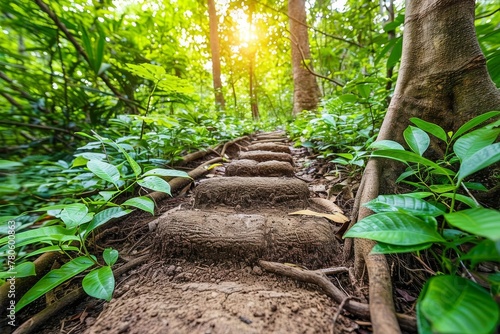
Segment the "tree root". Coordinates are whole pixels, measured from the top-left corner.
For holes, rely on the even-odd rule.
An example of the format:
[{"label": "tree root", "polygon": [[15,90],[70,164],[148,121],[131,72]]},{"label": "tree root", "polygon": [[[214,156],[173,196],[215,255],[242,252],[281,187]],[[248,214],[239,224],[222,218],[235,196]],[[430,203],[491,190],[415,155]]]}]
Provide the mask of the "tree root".
[{"label": "tree root", "polygon": [[[32,276],[20,278],[15,278],[16,295],[21,296],[27,291],[42,277],[48,272],[49,272],[54,262],[61,257],[62,254],[58,252],[49,252],[43,254],[34,261],[36,276]],[[9,300],[8,295],[10,287],[10,283],[6,281],[0,288],[0,309],[4,310],[8,306]]]},{"label": "tree root", "polygon": [[[318,285],[326,294],[339,304],[343,304],[344,308],[349,312],[364,319],[369,319],[372,311],[370,306],[353,300],[332,283],[321,270],[308,270],[298,267],[291,266],[279,263],[260,260],[259,265],[266,271],[285,276],[304,282]],[[403,314],[396,314],[397,320],[403,329],[412,332],[416,332],[416,318]]]},{"label": "tree root", "polygon": [[[206,168],[213,164],[224,161],[222,157],[217,157],[206,162],[189,172],[188,174],[190,178],[177,177],[173,179],[168,182],[171,188],[171,193],[174,193],[180,190],[184,187],[190,184],[192,181],[201,177],[208,173],[210,171]],[[169,195],[163,192],[153,192],[146,195],[156,202],[164,199],[168,197]]]},{"label": "tree root", "polygon": [[[53,317],[63,309],[86,296],[86,294],[81,287],[74,290],[52,304],[48,306],[25,322],[14,331],[13,334],[27,334],[33,332],[47,321]],[[136,266],[144,262],[150,258],[150,254],[144,255],[128,262],[114,270],[115,279]]]},{"label": "tree root", "polygon": [[[385,256],[380,254],[369,254],[376,242],[366,239],[355,238],[354,242],[355,252],[355,262],[354,267],[356,276],[360,277],[365,264],[368,272],[370,309],[374,333],[381,333],[388,334],[401,332],[397,319],[393,300],[392,283],[388,265]],[[380,167],[380,161],[371,159],[368,163],[362,178],[360,190],[356,197],[357,207],[354,209],[359,211],[358,217],[353,217],[351,224],[364,218],[370,215],[371,211],[366,208],[359,206],[373,199],[379,194],[379,183],[383,178]]]}]

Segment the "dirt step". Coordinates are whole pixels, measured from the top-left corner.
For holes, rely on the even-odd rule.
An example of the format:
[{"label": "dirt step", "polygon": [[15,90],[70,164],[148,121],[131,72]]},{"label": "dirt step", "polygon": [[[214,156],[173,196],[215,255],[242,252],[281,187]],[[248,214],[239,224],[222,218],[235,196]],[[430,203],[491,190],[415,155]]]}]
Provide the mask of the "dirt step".
[{"label": "dirt step", "polygon": [[276,152],[289,153],[290,155],[290,147],[287,145],[280,143],[270,142],[268,143],[258,143],[252,144],[246,147],[247,152],[248,151],[263,151]]},{"label": "dirt step", "polygon": [[291,216],[282,211],[263,211],[259,213],[248,214],[217,211],[205,211],[187,210],[167,213],[151,223],[150,227],[156,231],[154,242],[154,248],[158,254],[165,258],[181,256],[218,260],[235,259],[249,263],[253,263],[260,259],[281,262],[290,262],[302,264],[312,268],[323,264],[333,258],[338,254],[340,247],[335,235],[336,227],[323,218],[306,216]]},{"label": "dirt step", "polygon": [[291,208],[302,209],[308,207],[309,190],[307,184],[300,180],[293,178],[265,177],[218,177],[203,181],[195,188],[194,195],[194,207],[198,209],[204,209],[223,205],[239,209],[256,210],[263,208]]},{"label": "dirt step", "polygon": [[287,177],[294,177],[294,168],[290,163],[282,161],[272,161],[258,162],[254,160],[242,159],[244,160],[237,160],[233,161],[226,166],[225,175],[228,176],[232,176],[255,177],[259,176],[264,177],[278,177],[282,176]]},{"label": "dirt step", "polygon": [[287,153],[267,151],[249,151],[247,152],[240,152],[239,159],[245,159],[254,160],[260,162],[275,160],[276,161],[283,161],[288,162],[293,165],[293,159],[291,154]]},{"label": "dirt step", "polygon": [[[127,333],[132,334],[155,333],[225,334],[230,333],[248,334],[271,333],[333,333],[332,315],[336,309],[331,300],[324,295],[309,288],[297,286],[293,281],[267,278],[259,267],[237,266],[230,268],[221,265],[214,267],[201,263],[197,264],[181,263],[179,265],[167,264],[157,269],[152,277],[146,273],[152,271],[149,264],[138,270],[138,275],[133,275],[117,288],[116,294],[122,296],[112,300],[91,326],[83,333],[88,334],[114,334]],[[337,323],[336,328],[340,332],[352,326],[349,321],[341,316],[342,321]]]}]

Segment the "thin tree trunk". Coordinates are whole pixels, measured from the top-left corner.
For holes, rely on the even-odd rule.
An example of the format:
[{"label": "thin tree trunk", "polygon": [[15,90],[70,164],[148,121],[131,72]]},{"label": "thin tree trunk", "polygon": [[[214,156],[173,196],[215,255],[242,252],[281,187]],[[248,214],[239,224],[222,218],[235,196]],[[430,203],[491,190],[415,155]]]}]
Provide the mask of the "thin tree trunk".
[{"label": "thin tree trunk", "polygon": [[[249,49],[249,89],[251,110],[252,114],[252,118],[255,120],[259,119],[260,117],[258,106],[258,100],[257,93],[254,82],[255,78],[255,65],[256,51],[255,40],[250,39],[249,44],[250,42]],[[254,2],[250,0],[249,9],[248,22],[250,31],[252,31],[253,22],[253,18]]]},{"label": "thin tree trunk", "polygon": [[225,100],[222,91],[221,73],[220,54],[220,46],[218,32],[218,17],[216,11],[214,0],[208,0],[208,5],[210,28],[210,44],[212,59],[212,63],[213,83],[215,98],[215,102],[218,107],[223,110],[225,107]]},{"label": "thin tree trunk", "polygon": [[[309,39],[306,19],[305,0],[289,0],[288,7],[291,41],[293,80],[294,84],[293,107],[293,115],[296,115],[304,110],[313,110],[317,107],[321,94],[315,77],[312,73],[311,54],[309,44]],[[311,71],[307,71],[308,67]]]}]

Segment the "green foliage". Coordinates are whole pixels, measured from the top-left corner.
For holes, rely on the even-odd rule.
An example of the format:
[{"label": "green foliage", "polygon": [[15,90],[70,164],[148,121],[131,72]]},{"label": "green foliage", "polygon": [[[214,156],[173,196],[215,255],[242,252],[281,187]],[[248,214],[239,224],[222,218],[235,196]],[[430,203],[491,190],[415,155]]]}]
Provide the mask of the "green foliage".
[{"label": "green foliage", "polygon": [[[82,182],[81,175],[85,176],[86,188],[105,189],[110,186],[112,190],[102,191],[81,201],[51,205],[33,209],[32,213],[45,212],[38,220],[42,222],[42,226],[35,229],[19,228],[16,234],[16,252],[19,257],[15,270],[19,271],[19,277],[34,275],[33,264],[27,258],[47,252],[60,251],[72,259],[60,268],[52,270],[38,281],[30,290],[23,295],[16,307],[19,310],[54,288],[84,271],[94,267],[84,278],[82,282],[83,289],[93,297],[110,300],[114,289],[114,279],[111,267],[117,260],[118,254],[117,250],[107,249],[103,252],[104,266],[87,250],[87,239],[95,229],[115,218],[121,217],[128,214],[137,208],[154,214],[154,203],[150,198],[143,196],[130,198],[119,205],[114,202],[121,196],[138,185],[157,191],[163,191],[170,195],[170,185],[160,177],[189,177],[185,172],[142,166],[133,158],[134,151],[132,147],[96,134],[92,135],[81,134],[92,140],[86,148],[100,147],[106,154],[90,153],[77,154],[73,162],[72,172],[77,174],[75,178]],[[9,236],[0,239],[0,252],[6,252],[9,247]],[[0,277],[6,277],[9,271],[0,274]],[[10,167],[17,167],[13,164],[4,164]]]},{"label": "green foliage", "polygon": [[[406,142],[411,151],[407,151],[395,142],[385,141],[371,144],[372,148],[379,148],[370,155],[375,158],[387,158],[405,163],[409,166],[398,180],[417,187],[421,191],[400,195],[381,195],[364,205],[376,213],[357,222],[344,236],[371,239],[379,242],[371,252],[384,254],[410,252],[421,252],[428,249],[441,265],[441,272],[449,274],[431,278],[422,289],[417,305],[419,332],[426,333],[492,333],[500,319],[498,306],[487,291],[475,282],[458,277],[462,268],[470,277],[469,270],[483,261],[500,261],[500,211],[481,207],[468,189],[467,177],[500,161],[500,144],[494,142],[498,139],[500,122],[496,121],[475,129],[486,121],[499,116],[500,112],[493,111],[474,118],[458,129],[456,133],[447,133],[437,125],[416,118],[410,119],[415,126],[408,126],[403,135]],[[423,157],[430,144],[429,132],[446,145],[445,157],[435,162]],[[458,209],[457,201],[472,208]],[[458,193],[461,188],[467,189],[465,194]],[[491,284],[491,290],[495,294],[495,285]],[[467,244],[468,248],[461,247]]]}]

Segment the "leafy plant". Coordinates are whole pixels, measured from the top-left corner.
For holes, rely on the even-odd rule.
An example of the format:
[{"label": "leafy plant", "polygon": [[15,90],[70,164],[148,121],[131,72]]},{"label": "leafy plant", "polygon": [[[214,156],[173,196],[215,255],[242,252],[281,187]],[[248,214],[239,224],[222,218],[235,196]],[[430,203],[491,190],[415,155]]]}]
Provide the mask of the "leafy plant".
[{"label": "leafy plant", "polygon": [[[39,219],[43,225],[38,228],[16,233],[16,249],[18,254],[24,255],[17,266],[8,270],[18,272],[17,277],[30,276],[34,275],[34,265],[27,258],[48,252],[58,251],[67,255],[71,260],[58,269],[53,269],[38,281],[29,291],[24,294],[16,305],[16,310],[20,310],[27,305],[64,282],[89,269],[82,282],[83,289],[93,297],[110,300],[114,289],[114,276],[111,268],[118,258],[118,252],[113,249],[105,249],[102,255],[105,264],[101,264],[98,260],[88,249],[88,239],[95,230],[115,218],[123,217],[138,208],[154,215],[154,202],[147,196],[133,197],[120,204],[115,203],[118,198],[138,185],[145,188],[170,194],[170,187],[164,177],[189,177],[185,172],[160,168],[155,168],[145,171],[133,157],[130,146],[95,134],[92,136],[82,133],[81,134],[99,143],[107,154],[78,154],[73,162],[73,167],[82,171],[79,175],[87,174],[86,179],[98,179],[91,185],[106,190],[99,192],[94,196],[75,203],[52,205],[32,210],[36,212],[45,212]],[[9,248],[9,236],[0,239],[0,252],[5,253]],[[118,164],[110,163],[118,154],[122,157]]]},{"label": "leafy plant", "polygon": [[[490,294],[474,281],[459,277],[462,271],[470,278],[472,269],[483,261],[500,261],[500,211],[482,207],[470,192],[470,188],[481,189],[485,186],[466,182],[466,178],[500,161],[500,143],[495,143],[500,133],[500,120],[472,130],[491,118],[500,116],[500,111],[492,111],[479,116],[462,125],[455,133],[445,131],[437,125],[417,118],[410,119],[415,126],[410,126],[402,133],[410,151],[405,150],[399,143],[391,141],[377,141],[370,146],[377,149],[371,156],[375,158],[387,158],[406,163],[409,167],[397,180],[417,187],[418,191],[400,195],[381,195],[364,205],[376,213],[359,221],[346,233],[345,237],[367,238],[378,242],[371,252],[384,254],[427,251],[441,264],[441,272],[445,274],[431,278],[421,291],[417,306],[419,330],[423,333],[492,333],[500,318],[498,307]],[[433,161],[423,156],[431,143],[428,133],[443,142],[446,148],[442,159]],[[492,293],[498,294],[497,283],[491,283]],[[463,203],[469,209],[457,209],[459,202]],[[463,188],[465,193],[458,193]]]}]

